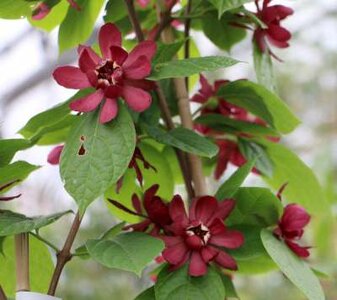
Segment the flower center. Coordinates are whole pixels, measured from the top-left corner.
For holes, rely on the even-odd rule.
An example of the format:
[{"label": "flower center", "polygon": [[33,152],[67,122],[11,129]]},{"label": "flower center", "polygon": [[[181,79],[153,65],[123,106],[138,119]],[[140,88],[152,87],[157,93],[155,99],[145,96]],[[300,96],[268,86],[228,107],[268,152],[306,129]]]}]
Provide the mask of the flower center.
[{"label": "flower center", "polygon": [[204,245],[206,245],[210,237],[210,232],[208,228],[208,227],[201,223],[202,224],[200,224],[196,226],[192,226],[187,228],[186,232],[188,236],[195,236],[199,237],[202,241]]},{"label": "flower center", "polygon": [[99,87],[106,87],[110,85],[117,85],[120,80],[123,74],[122,69],[117,63],[111,60],[106,60],[98,66],[96,68],[98,83]]}]

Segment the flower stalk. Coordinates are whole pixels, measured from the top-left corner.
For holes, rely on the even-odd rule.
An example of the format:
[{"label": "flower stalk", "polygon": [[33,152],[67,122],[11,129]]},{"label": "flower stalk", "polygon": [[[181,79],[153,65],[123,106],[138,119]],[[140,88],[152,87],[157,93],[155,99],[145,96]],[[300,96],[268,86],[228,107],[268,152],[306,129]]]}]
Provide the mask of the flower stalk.
[{"label": "flower stalk", "polygon": [[29,237],[28,233],[22,233],[15,236],[16,263],[16,290],[19,291],[29,291],[30,289],[29,266]]}]

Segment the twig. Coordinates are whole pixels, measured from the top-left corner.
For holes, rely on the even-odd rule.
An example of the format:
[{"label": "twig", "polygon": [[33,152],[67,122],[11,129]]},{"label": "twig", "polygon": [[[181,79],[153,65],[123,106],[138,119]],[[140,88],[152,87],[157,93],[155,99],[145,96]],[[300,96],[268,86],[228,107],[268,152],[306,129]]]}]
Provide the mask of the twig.
[{"label": "twig", "polygon": [[7,300],[6,294],[5,293],[1,285],[0,286],[0,300]]},{"label": "twig", "polygon": [[19,291],[29,291],[30,289],[29,268],[29,237],[28,233],[23,233],[15,236],[16,261],[16,290]]},{"label": "twig", "polygon": [[30,232],[30,234],[36,238],[44,243],[51,248],[57,253],[61,251],[53,244],[44,238],[39,234],[38,233]]},{"label": "twig", "polygon": [[[158,97],[159,107],[160,107],[163,119],[167,128],[171,130],[175,127],[172,118],[169,108],[167,104],[166,98],[162,90],[158,84],[156,84],[156,93]],[[176,154],[182,171],[187,193],[190,200],[194,197],[194,193],[193,188],[191,182],[191,176],[189,172],[188,166],[186,162],[186,158],[184,153],[178,149],[175,149]],[[132,0],[125,0],[126,5],[128,10],[129,17],[132,24],[138,41],[140,42],[144,40],[144,35],[141,29],[136,13],[133,2]]]},{"label": "twig", "polygon": [[[184,59],[189,58],[190,52],[190,41],[189,37],[190,35],[191,19],[189,18],[188,17],[185,21],[184,35],[185,39],[184,50]],[[187,7],[185,12],[185,16],[189,15],[191,11],[192,5],[192,0],[188,0]],[[188,77],[186,77],[185,80],[186,87],[187,91],[189,90]]]},{"label": "twig", "polygon": [[72,257],[71,250],[72,244],[73,246],[74,241],[79,229],[81,222],[82,218],[78,212],[75,217],[71,228],[69,232],[66,240],[64,245],[62,249],[57,255],[57,261],[52,278],[50,284],[48,292],[48,295],[54,296],[56,291],[56,290],[61,274],[66,263],[70,261]]}]

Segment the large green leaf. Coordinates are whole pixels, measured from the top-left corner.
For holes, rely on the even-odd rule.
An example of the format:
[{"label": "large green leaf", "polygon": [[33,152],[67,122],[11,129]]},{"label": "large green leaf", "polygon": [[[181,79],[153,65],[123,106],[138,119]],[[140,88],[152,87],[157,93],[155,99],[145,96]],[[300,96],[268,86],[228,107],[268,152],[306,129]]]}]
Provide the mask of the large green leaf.
[{"label": "large green leaf", "polygon": [[294,130],[299,125],[299,120],[293,114],[288,107],[279,97],[261,85],[245,80],[239,80],[230,83],[220,88],[218,95],[224,98],[231,103],[244,108],[265,121],[274,128],[283,133],[288,133]]},{"label": "large green leaf", "polygon": [[269,230],[263,229],[261,232],[261,238],[264,246],[266,250],[271,257],[281,270],[288,278],[288,279],[302,291],[309,300],[324,300],[325,298],[323,291],[320,285],[319,281],[305,261],[302,260],[298,257],[282,242],[277,239]]},{"label": "large green leaf", "polygon": [[245,29],[233,26],[233,23],[237,22],[237,17],[231,14],[226,14],[221,17],[221,19],[218,19],[215,12],[211,12],[202,17],[202,27],[205,34],[213,43],[221,49],[226,51],[230,51],[233,46],[240,41],[245,38],[246,34]]},{"label": "large green leaf", "polygon": [[31,172],[32,172],[38,169],[40,167],[38,166],[32,165],[27,162],[23,161],[18,161],[0,168],[0,185],[1,185],[17,180],[23,181]]},{"label": "large green leaf", "polygon": [[28,1],[22,0],[14,0],[16,1],[10,0],[1,0],[0,3],[0,18],[7,19],[19,19],[26,16],[30,15],[32,11],[32,7],[34,6],[34,3],[29,3]]},{"label": "large green leaf", "polygon": [[159,63],[163,63],[168,61],[172,59],[178,52],[179,50],[185,42],[185,40],[179,40],[175,42],[170,44],[159,43],[157,49],[156,53],[152,61],[152,64],[155,65]]},{"label": "large green leaf", "polygon": [[0,167],[2,167],[10,163],[16,152],[26,149],[32,146],[31,142],[24,139],[2,139],[4,140],[0,140]]},{"label": "large green leaf", "polygon": [[276,90],[276,82],[274,73],[273,68],[272,59],[270,54],[265,52],[261,52],[259,48],[257,46],[255,42],[254,44],[254,50],[253,54],[254,58],[254,64],[256,76],[259,84],[263,85],[264,86],[268,89],[275,92]]},{"label": "large green leaf", "polygon": [[269,189],[256,187],[241,187],[238,191],[234,196],[235,201],[236,205],[233,211],[226,221],[226,223],[232,226],[235,225],[241,225],[239,224],[250,225],[260,227],[266,227],[277,224],[283,210],[283,208],[280,201]]},{"label": "large green leaf", "polygon": [[120,20],[127,16],[127,11],[126,6],[124,0],[109,0],[106,5],[105,9],[106,13],[104,17],[104,21],[107,23],[110,22],[115,23],[115,22]]},{"label": "large green leaf", "polygon": [[155,292],[156,300],[223,300],[225,297],[225,289],[220,274],[215,271],[212,267],[209,267],[206,275],[199,277],[192,277],[188,275],[188,264],[173,272],[168,271],[168,267],[166,267],[159,273],[155,287]]},{"label": "large green leaf", "polygon": [[227,179],[219,188],[215,195],[215,196],[219,201],[230,198],[235,194],[242,184],[253,168],[255,164],[254,160],[247,162],[233,173],[230,178]]},{"label": "large green leaf", "polygon": [[157,141],[166,145],[172,146],[182,150],[186,152],[192,153],[197,155],[210,158],[215,156],[218,151],[218,147],[213,143],[209,140],[203,137],[191,130],[182,127],[176,128],[170,131],[165,131],[157,127],[147,126],[149,125],[144,125],[148,134]]},{"label": "large green leaf", "polygon": [[6,236],[29,232],[39,229],[48,225],[55,222],[70,211],[67,211],[46,216],[28,217],[22,214],[16,213],[6,210],[0,210],[0,236]]},{"label": "large green leaf", "polygon": [[225,11],[239,7],[244,4],[250,2],[252,2],[252,0],[207,0],[214,5],[214,6],[218,11],[218,13],[219,19]]},{"label": "large green leaf", "polygon": [[154,286],[153,286],[149,288],[144,291],[135,298],[135,300],[156,300]]},{"label": "large green leaf", "polygon": [[174,60],[158,64],[153,67],[152,72],[148,79],[153,80],[159,80],[169,78],[174,78],[187,77],[191,75],[206,71],[214,71],[218,69],[223,68],[229,67],[234,65],[239,62],[234,59],[228,57],[218,56],[207,56],[209,57],[189,58],[190,59]]},{"label": "large green leaf", "polygon": [[[129,169],[123,176],[123,184],[118,193],[116,191],[116,186],[114,185],[105,193],[105,197],[116,200],[132,210],[134,210],[131,199],[134,193],[141,195],[143,191],[155,184],[159,184],[159,189],[157,194],[164,199],[171,200],[174,190],[174,183],[173,174],[170,168],[171,161],[156,148],[143,142],[137,145],[147,161],[156,168],[156,172],[151,168],[146,170],[141,162],[139,162],[139,167],[143,175],[144,185],[143,190],[136,181],[136,174],[134,169]],[[108,203],[108,207],[112,214],[122,220],[132,223],[139,221],[139,217],[127,213]]]},{"label": "large green leaf", "polygon": [[81,7],[81,10],[79,11],[69,6],[67,14],[59,29],[59,44],[60,54],[66,50],[85,42],[89,38],[93,31],[94,26],[97,18],[100,12],[102,6],[105,1],[103,0],[77,0],[78,5]]},{"label": "large green leaf", "polygon": [[195,122],[206,125],[217,131],[229,133],[246,133],[258,136],[278,137],[280,135],[272,128],[260,125],[255,123],[238,120],[230,118],[220,114],[215,114],[211,113],[202,115],[195,120]]},{"label": "large green leaf", "polygon": [[248,225],[240,225],[242,226],[237,226],[233,229],[240,231],[244,236],[244,244],[239,248],[231,250],[227,249],[226,251],[236,260],[238,267],[238,272],[241,274],[245,274],[254,275],[264,273],[277,269],[277,267],[266,251],[262,243],[260,236],[261,228],[259,227]]},{"label": "large green leaf", "polygon": [[[29,254],[30,262],[30,281],[31,289],[35,292],[45,293],[48,288],[54,267],[50,253],[46,245],[30,235],[30,256]],[[9,296],[14,296],[16,291],[16,284],[15,269],[16,267],[15,258],[14,237],[8,237],[4,239],[3,249],[4,255],[0,254],[0,264],[1,268],[0,275],[0,282],[8,297]]]},{"label": "large green leaf", "polygon": [[143,269],[163,250],[164,246],[162,241],[147,234],[138,232],[127,233],[118,235],[112,239],[93,240],[89,240],[86,244],[89,253],[94,260],[107,267],[120,269],[133,272],[140,276]]},{"label": "large green leaf", "polygon": [[136,140],[134,124],[127,110],[123,105],[119,105],[119,112],[117,118],[105,125],[99,123],[99,112],[97,111],[83,115],[82,120],[72,128],[70,135],[62,152],[60,168],[61,176],[64,182],[65,188],[77,203],[82,214],[87,206],[103,193],[125,173],[135,149]]}]

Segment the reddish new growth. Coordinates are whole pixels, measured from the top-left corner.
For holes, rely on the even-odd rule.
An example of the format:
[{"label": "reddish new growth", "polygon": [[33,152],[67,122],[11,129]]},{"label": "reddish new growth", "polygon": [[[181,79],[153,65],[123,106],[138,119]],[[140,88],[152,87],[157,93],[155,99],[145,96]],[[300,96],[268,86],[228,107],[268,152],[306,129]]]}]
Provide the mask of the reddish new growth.
[{"label": "reddish new growth", "polygon": [[228,230],[224,224],[224,221],[233,209],[235,204],[233,200],[226,200],[219,203],[214,197],[206,196],[195,198],[187,216],[182,198],[178,195],[174,196],[172,200],[169,204],[164,203],[161,198],[155,195],[159,185],[155,185],[146,191],[142,203],[141,203],[137,195],[133,195],[132,200],[135,211],[130,210],[118,202],[113,200],[108,200],[117,207],[127,212],[145,218],[139,223],[127,226],[126,229],[131,228],[136,231],[146,231],[150,228],[150,234],[154,235],[164,240],[166,247],[162,254],[164,259],[171,265],[170,269],[174,270],[189,262],[189,274],[192,276],[203,276],[207,271],[207,267],[210,262],[214,262],[220,266],[232,270],[236,270],[237,266],[235,260],[228,254],[224,250],[224,248],[233,249],[240,247],[243,244],[244,238],[240,232],[232,230]]},{"label": "reddish new growth", "polygon": [[[59,1],[53,2],[44,1],[39,3],[38,3],[36,7],[34,9],[32,13],[32,19],[35,20],[41,20],[43,19],[49,14],[53,7],[54,6],[59,3]],[[79,11],[81,10],[81,7],[73,0],[67,0],[72,8],[73,8]]]},{"label": "reddish new growth", "polygon": [[303,207],[297,204],[289,204],[284,208],[284,212],[279,222],[278,221],[278,226],[274,231],[275,236],[284,241],[286,244],[297,256],[305,258],[309,256],[310,254],[308,250],[311,247],[305,247],[301,246],[296,243],[302,237],[304,232],[304,228],[310,221],[310,216]]},{"label": "reddish new growth", "polygon": [[[234,119],[254,123],[261,125],[266,125],[261,119],[251,115],[244,109],[234,105],[222,98],[217,96],[218,90],[223,86],[230,82],[227,80],[216,80],[213,86],[209,83],[203,75],[200,75],[200,81],[201,87],[198,92],[192,97],[191,101],[201,104],[200,115],[211,114],[219,114]],[[242,155],[236,142],[228,139],[216,137],[216,142],[219,147],[218,159],[214,175],[216,179],[219,179],[227,168],[229,162],[236,166],[240,167],[246,162],[246,158]],[[217,136],[221,134],[204,125],[198,124],[195,127],[197,130],[205,135],[211,136]],[[253,169],[254,173],[258,173],[257,169]]]},{"label": "reddish new growth", "polygon": [[266,26],[266,28],[257,27],[254,32],[254,40],[256,41],[257,45],[262,52],[268,52],[275,57],[276,57],[271,51],[268,45],[268,41],[272,45],[279,48],[285,48],[289,46],[289,41],[291,37],[291,34],[288,30],[281,26],[281,23],[284,19],[293,14],[293,10],[291,8],[281,5],[277,5],[269,6],[271,0],[264,0],[263,3],[262,8],[260,8],[258,1],[255,1],[257,9],[256,15]]},{"label": "reddish new growth", "polygon": [[58,165],[60,163],[60,159],[64,145],[60,145],[53,148],[48,155],[47,160],[49,164],[54,165]]},{"label": "reddish new growth", "polygon": [[[0,186],[0,192],[1,192],[8,188],[14,184],[18,182],[18,180],[15,180]],[[2,197],[0,195],[0,201],[9,201],[20,197],[22,195],[20,194],[14,196]]]},{"label": "reddish new growth", "polygon": [[156,44],[151,41],[145,41],[138,44],[129,54],[121,47],[122,39],[121,33],[114,24],[109,23],[102,26],[99,32],[99,44],[103,57],[100,57],[91,47],[83,46],[79,46],[78,50],[79,56],[79,68],[71,66],[58,67],[54,72],[53,75],[57,83],[67,88],[78,89],[93,87],[97,90],[93,93],[74,101],[70,104],[70,108],[75,111],[82,112],[86,112],[95,111],[101,104],[100,117],[100,123],[107,123],[116,117],[118,112],[118,97],[123,98],[128,106],[133,110],[137,112],[142,112],[150,106],[152,98],[149,92],[153,87],[153,83],[145,79],[151,72],[151,60],[156,51]]}]

